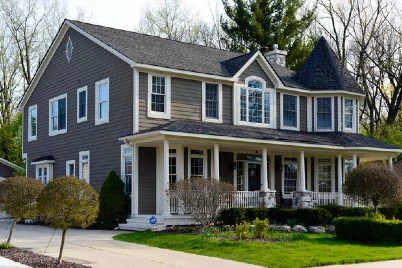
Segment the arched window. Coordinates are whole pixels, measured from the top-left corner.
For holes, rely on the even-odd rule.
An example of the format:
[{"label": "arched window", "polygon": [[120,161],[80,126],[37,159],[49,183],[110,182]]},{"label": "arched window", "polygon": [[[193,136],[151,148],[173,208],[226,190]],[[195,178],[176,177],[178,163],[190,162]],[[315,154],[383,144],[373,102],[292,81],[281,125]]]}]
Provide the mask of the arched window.
[{"label": "arched window", "polygon": [[270,126],[272,122],[272,112],[273,100],[272,89],[267,89],[265,81],[258,77],[252,76],[245,79],[245,85],[241,86],[240,93],[240,123],[247,124],[249,123],[254,124],[261,124],[265,125]]}]

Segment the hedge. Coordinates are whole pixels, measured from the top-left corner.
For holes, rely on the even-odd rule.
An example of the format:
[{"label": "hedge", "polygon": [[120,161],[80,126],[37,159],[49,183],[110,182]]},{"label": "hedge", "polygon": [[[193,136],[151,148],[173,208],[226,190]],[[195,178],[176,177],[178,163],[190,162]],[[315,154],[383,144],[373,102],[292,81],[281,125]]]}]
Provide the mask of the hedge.
[{"label": "hedge", "polygon": [[[329,211],[334,219],[340,217],[363,217],[367,215],[368,213],[373,212],[373,209],[365,207],[352,208],[350,207],[345,207],[337,205],[324,205],[319,208],[323,208]],[[399,206],[382,207],[378,208],[378,212],[382,214],[386,219],[397,219],[402,220],[402,206],[398,205]]]},{"label": "hedge", "polygon": [[262,219],[268,219],[270,223],[279,224],[286,224],[290,221],[296,224],[301,224],[305,226],[324,225],[330,223],[332,219],[331,214],[326,210],[321,208],[307,209],[291,209],[269,208],[230,208],[222,211],[219,218],[218,217],[218,222],[224,225],[233,225],[241,223],[244,220],[248,222],[251,222],[257,218]]},{"label": "hedge", "polygon": [[396,243],[400,244],[402,240],[402,221],[396,220],[377,219],[366,217],[341,217],[334,220],[336,232],[337,237],[342,239],[351,240],[362,242],[379,242]]}]

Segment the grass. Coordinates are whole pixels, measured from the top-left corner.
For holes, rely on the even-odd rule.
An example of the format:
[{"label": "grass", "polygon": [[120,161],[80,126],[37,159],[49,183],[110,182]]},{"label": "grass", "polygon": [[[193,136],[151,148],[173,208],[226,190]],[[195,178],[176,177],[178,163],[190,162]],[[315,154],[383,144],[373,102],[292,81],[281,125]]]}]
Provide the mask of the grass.
[{"label": "grass", "polygon": [[114,239],[121,241],[146,245],[202,255],[238,261],[272,268],[301,267],[308,267],[338,264],[369,262],[385,260],[402,259],[401,249],[401,245],[368,244],[364,244],[339,240],[334,235],[314,234],[306,234],[302,236],[300,240],[296,240],[292,242],[283,242],[267,244],[239,241],[227,241],[229,240],[218,241],[214,239],[206,239],[199,235],[175,234],[140,232],[132,232],[134,233],[121,234],[114,237]]},{"label": "grass", "polygon": [[15,247],[11,244],[6,242],[2,242],[1,244],[0,242],[0,249],[9,249]]}]

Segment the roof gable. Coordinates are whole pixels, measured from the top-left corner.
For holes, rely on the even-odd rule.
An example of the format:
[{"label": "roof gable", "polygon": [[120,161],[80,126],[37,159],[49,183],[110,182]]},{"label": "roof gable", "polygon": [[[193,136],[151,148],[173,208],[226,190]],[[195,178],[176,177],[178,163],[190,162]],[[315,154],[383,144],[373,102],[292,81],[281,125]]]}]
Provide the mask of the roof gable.
[{"label": "roof gable", "polygon": [[5,165],[9,167],[17,170],[24,171],[24,168],[21,167],[15,164],[4,159],[0,157],[0,163]]}]

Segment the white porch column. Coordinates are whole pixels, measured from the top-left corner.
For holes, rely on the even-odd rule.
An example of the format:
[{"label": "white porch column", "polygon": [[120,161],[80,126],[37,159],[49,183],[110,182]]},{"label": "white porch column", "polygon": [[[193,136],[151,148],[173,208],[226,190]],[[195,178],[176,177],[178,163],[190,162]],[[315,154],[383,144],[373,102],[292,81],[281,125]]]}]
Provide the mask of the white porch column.
[{"label": "white porch column", "polygon": [[[354,170],[357,166],[357,155],[355,154],[353,154],[352,161],[352,166]],[[353,202],[353,207],[358,207],[358,203],[357,202]]]},{"label": "white porch column", "polygon": [[302,192],[306,191],[305,182],[305,166],[304,151],[300,151],[300,162],[299,160],[300,165],[300,169],[299,178],[300,178],[299,185],[299,191],[303,191]]},{"label": "white porch column", "polygon": [[164,204],[163,207],[163,214],[169,214],[169,200],[167,195],[167,191],[169,188],[169,142],[168,140],[164,140],[163,147],[163,186],[164,184],[163,190],[164,188],[163,199]]},{"label": "white porch column", "polygon": [[133,144],[133,152],[132,157],[133,157],[132,161],[133,161],[132,165],[133,165],[132,171],[132,175],[131,198],[131,206],[132,214],[131,212],[131,217],[133,220],[135,216],[138,215],[138,165],[138,146],[137,144]]},{"label": "white porch column", "polygon": [[269,189],[271,190],[275,190],[275,155],[273,154],[271,154],[270,157],[269,169],[270,173],[269,175],[270,181]]},{"label": "white porch column", "polygon": [[388,167],[390,171],[393,171],[393,159],[391,155],[388,159]]},{"label": "white porch column", "polygon": [[267,168],[268,170],[267,154],[267,150],[266,148],[262,148],[262,168],[261,185],[261,190],[262,192],[266,192],[269,190],[268,187],[268,175]]},{"label": "white porch column", "polygon": [[308,191],[312,191],[312,187],[311,172],[311,158],[309,155],[307,158],[307,189]]},{"label": "white porch column", "polygon": [[341,154],[338,154],[337,162],[338,184],[338,205],[343,206],[343,201],[342,184],[343,173],[342,170],[342,158]]},{"label": "white porch column", "polygon": [[219,168],[219,144],[214,144],[214,162],[213,173],[213,177],[218,180],[220,179]]}]

